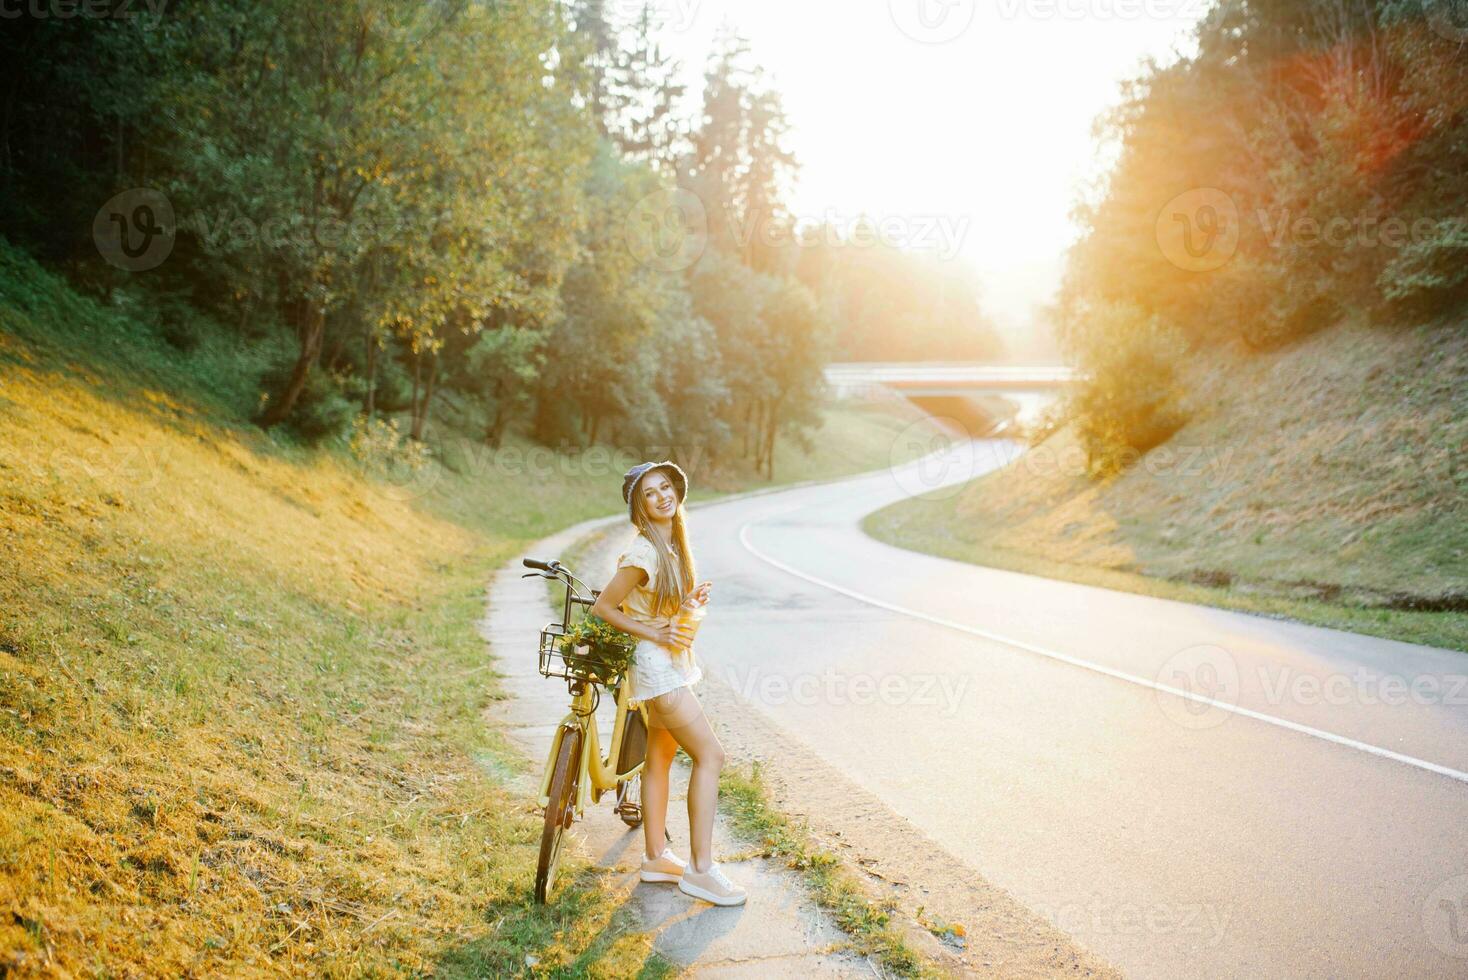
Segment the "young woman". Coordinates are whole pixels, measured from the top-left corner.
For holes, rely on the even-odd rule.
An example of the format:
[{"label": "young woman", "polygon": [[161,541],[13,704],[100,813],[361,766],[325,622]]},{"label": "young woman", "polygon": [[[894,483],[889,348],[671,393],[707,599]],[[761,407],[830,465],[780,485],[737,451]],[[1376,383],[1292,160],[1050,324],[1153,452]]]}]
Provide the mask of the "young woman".
[{"label": "young woman", "polygon": [[[692,648],[692,635],[674,620],[681,607],[707,603],[712,584],[706,581],[694,586],[695,569],[687,535],[683,504],[689,482],[681,468],[671,461],[640,463],[624,476],[623,493],[636,534],[618,560],[616,572],[591,609],[594,615],[639,639],[629,673],[631,701],[645,703],[649,720],[646,763],[641,777],[645,855],[640,874],[641,881],[676,881],[683,892],[719,905],[740,905],[746,893],[726,877],[712,856],[712,831],[718,795],[718,778],[726,756],[690,686],[703,677]],[[680,745],[693,761],[687,797],[690,829],[691,867],[664,845],[670,766]]]}]

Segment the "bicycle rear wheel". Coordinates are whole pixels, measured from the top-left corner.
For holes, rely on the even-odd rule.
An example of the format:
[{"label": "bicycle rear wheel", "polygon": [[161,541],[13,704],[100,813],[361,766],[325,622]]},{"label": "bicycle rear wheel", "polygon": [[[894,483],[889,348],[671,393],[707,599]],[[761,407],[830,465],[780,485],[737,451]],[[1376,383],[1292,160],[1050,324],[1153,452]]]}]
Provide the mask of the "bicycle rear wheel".
[{"label": "bicycle rear wheel", "polygon": [[535,883],[535,902],[544,904],[553,889],[564,833],[572,823],[578,786],[582,746],[582,734],[578,727],[564,732],[556,757],[549,789]]}]

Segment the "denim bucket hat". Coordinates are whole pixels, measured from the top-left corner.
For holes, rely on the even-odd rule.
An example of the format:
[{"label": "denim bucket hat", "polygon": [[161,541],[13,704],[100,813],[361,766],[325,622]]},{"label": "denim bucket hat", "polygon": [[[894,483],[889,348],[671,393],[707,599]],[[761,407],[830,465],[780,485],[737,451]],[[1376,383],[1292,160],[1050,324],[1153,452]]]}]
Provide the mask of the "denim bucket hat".
[{"label": "denim bucket hat", "polygon": [[686,498],[688,485],[687,476],[679,466],[670,460],[659,462],[642,462],[631,468],[624,476],[622,492],[624,500],[628,505],[629,520],[633,520],[633,508],[631,495],[639,480],[650,470],[660,468],[667,469],[670,480],[677,491],[680,505]]}]

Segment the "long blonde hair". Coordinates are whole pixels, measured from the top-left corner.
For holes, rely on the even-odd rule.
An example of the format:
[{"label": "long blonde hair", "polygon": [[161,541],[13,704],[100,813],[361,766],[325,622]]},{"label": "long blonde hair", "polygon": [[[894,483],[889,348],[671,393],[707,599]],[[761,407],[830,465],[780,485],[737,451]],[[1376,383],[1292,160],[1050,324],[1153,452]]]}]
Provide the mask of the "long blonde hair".
[{"label": "long blonde hair", "polygon": [[653,544],[657,560],[657,576],[653,584],[654,610],[661,615],[674,615],[696,581],[696,569],[688,539],[684,507],[681,499],[672,519],[672,541],[678,557],[670,556],[658,530],[654,527],[645,509],[645,498],[639,491],[644,474],[633,491],[633,520],[638,532]]}]

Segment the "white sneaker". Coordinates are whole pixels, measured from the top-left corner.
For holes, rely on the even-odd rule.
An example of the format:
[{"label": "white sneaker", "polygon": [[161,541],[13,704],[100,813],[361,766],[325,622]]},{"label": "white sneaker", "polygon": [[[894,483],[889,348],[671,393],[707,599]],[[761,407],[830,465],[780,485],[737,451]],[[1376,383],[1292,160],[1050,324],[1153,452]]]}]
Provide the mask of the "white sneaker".
[{"label": "white sneaker", "polygon": [[639,875],[640,879],[645,882],[679,882],[687,867],[685,862],[666,846],[657,858],[643,861]]},{"label": "white sneaker", "polygon": [[746,892],[727,878],[718,863],[713,862],[707,873],[699,873],[689,866],[679,881],[679,889],[687,894],[721,906],[734,906],[743,904],[746,900]]}]

